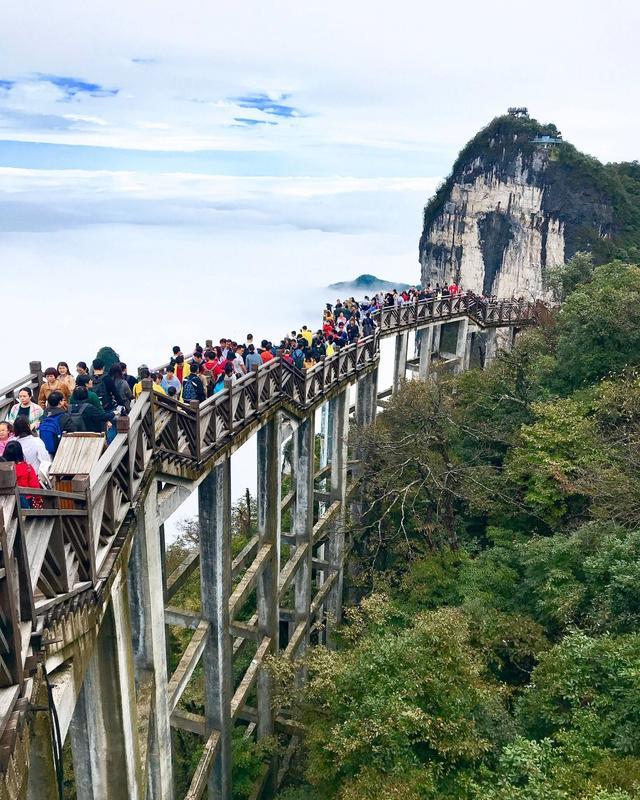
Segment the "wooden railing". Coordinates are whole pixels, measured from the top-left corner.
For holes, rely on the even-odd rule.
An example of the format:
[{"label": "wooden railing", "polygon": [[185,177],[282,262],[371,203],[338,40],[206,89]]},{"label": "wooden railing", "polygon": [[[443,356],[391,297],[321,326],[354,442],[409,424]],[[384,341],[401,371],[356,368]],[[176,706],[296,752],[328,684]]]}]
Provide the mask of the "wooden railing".
[{"label": "wooden railing", "polygon": [[[377,328],[375,334],[343,348],[311,368],[299,370],[278,356],[236,381],[227,380],[224,389],[202,403],[184,403],[152,390],[147,383],[127,418],[117,420],[117,434],[87,476],[74,478],[71,491],[17,489],[12,464],[0,464],[0,770],[4,763],[1,753],[11,753],[14,727],[9,725],[36,665],[36,653],[40,645],[37,620],[54,604],[63,602],[72,591],[95,588],[108,577],[117,549],[118,535],[129,510],[143,499],[144,485],[153,470],[165,475],[169,469],[186,467],[201,474],[221,451],[275,408],[289,409],[294,413],[307,414],[340,387],[352,381],[379,361],[379,339],[408,329],[468,316],[481,327],[531,324],[535,317],[535,305],[518,301],[484,302],[471,295],[410,303],[373,312]],[[39,362],[30,363],[31,372],[0,391],[0,419],[5,417],[23,385],[31,387],[35,395],[42,379]],[[43,498],[43,508],[22,508],[21,498],[38,495]]]},{"label": "wooden railing", "polygon": [[482,327],[496,327],[508,325],[523,326],[534,323],[536,316],[537,303],[514,299],[493,301],[486,301],[472,294],[464,294],[435,299],[404,303],[401,305],[384,307],[371,315],[378,326],[382,336],[391,335],[403,329],[417,327],[431,323],[457,319],[466,316]]}]

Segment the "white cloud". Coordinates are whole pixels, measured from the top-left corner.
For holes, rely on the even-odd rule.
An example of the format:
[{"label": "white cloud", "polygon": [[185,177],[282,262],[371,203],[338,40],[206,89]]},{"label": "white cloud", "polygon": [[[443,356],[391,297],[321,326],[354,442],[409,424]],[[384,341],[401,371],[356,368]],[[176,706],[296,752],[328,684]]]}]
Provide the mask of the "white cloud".
[{"label": "white cloud", "polygon": [[[404,174],[424,174],[412,150],[445,152],[449,159],[480,126],[510,105],[525,103],[544,120],[554,120],[570,140],[605,159],[635,157],[640,110],[629,104],[640,78],[635,39],[640,13],[636,4],[622,0],[604,7],[595,0],[555,3],[552,14],[501,0],[444,4],[353,0],[349,3],[327,0],[321,7],[282,0],[219,4],[195,0],[182,2],[179,15],[169,0],[103,1],[62,0],[54,6],[25,0],[5,8],[0,53],[0,79],[19,81],[11,93],[20,110],[43,114],[56,114],[60,94],[24,80],[36,73],[72,76],[121,90],[116,97],[75,97],[73,114],[107,120],[99,132],[79,124],[69,131],[47,131],[25,124],[19,139],[133,148],[190,150],[207,149],[294,151],[313,163],[313,149],[320,144],[339,150],[344,145],[387,148],[404,155]],[[277,120],[278,126],[256,125],[247,130],[230,128],[239,110],[229,99],[252,93],[290,95],[289,102],[310,117]],[[64,43],[49,33],[65,19]],[[598,119],[596,125],[583,114],[589,108]]]}]

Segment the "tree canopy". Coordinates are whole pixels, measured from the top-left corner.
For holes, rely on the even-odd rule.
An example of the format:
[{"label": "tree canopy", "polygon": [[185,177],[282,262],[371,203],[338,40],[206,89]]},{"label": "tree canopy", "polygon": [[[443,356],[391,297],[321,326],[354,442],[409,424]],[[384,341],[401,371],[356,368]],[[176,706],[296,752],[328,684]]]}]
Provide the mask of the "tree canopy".
[{"label": "tree canopy", "polygon": [[638,800],[640,796],[640,402],[640,268],[617,262],[594,268],[589,258],[574,260],[557,280],[566,299],[560,311],[531,331],[519,334],[512,352],[502,353],[490,368],[438,379],[437,383],[408,382],[371,427],[354,434],[363,459],[364,513],[350,528],[349,591],[360,601],[349,609],[336,652],[317,646],[306,655],[307,685],[302,687],[294,680],[300,665],[273,667],[282,685],[281,701],[304,726],[303,757],[281,799],[358,800],[487,800]]}]

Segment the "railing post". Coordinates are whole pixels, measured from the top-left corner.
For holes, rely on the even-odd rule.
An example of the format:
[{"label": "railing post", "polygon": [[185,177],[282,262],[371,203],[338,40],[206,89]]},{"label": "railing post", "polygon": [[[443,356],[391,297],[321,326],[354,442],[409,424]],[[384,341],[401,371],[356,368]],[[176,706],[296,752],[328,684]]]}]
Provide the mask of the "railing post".
[{"label": "railing post", "polygon": [[33,402],[36,403],[38,402],[39,389],[43,382],[42,362],[38,361],[31,361],[29,364],[29,370],[32,375],[34,375],[35,386],[33,389]]},{"label": "railing post", "polygon": [[256,388],[256,411],[259,415],[262,409],[262,401],[261,399],[262,389],[264,382],[264,371],[260,369],[259,365],[255,365],[251,368],[255,376]]},{"label": "railing post", "polygon": [[236,403],[233,392],[233,386],[234,382],[231,377],[225,377],[224,382],[224,387],[228,392],[229,414],[228,432],[231,436],[234,430],[235,422]]},{"label": "railing post", "polygon": [[200,401],[196,400],[189,400],[189,406],[195,416],[195,434],[194,432],[195,440],[195,450],[194,457],[199,461],[201,457],[202,440],[201,433]]},{"label": "railing post", "polygon": [[91,582],[95,585],[97,578],[95,553],[96,552],[92,519],[92,511],[90,485],[88,476],[77,476],[72,479],[71,486],[71,491],[85,494],[86,520],[85,539],[84,544],[86,551],[87,567]]}]

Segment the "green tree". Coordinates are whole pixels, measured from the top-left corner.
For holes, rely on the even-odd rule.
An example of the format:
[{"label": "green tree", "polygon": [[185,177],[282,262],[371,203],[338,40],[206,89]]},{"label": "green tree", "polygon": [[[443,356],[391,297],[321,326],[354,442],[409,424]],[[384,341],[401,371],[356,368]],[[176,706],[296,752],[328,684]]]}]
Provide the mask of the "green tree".
[{"label": "green tree", "polygon": [[573,632],[540,658],[540,662],[533,672],[531,686],[519,702],[517,717],[524,732],[534,739],[542,739],[572,729],[580,732],[588,743],[611,750],[622,756],[640,757],[640,637],[637,633],[618,636],[590,637],[581,632]]},{"label": "green tree", "polygon": [[548,270],[545,275],[546,286],[553,291],[556,300],[561,303],[580,285],[588,282],[592,277],[594,269],[594,260],[592,254],[584,252],[578,252],[565,264]]},{"label": "green tree", "polygon": [[544,627],[550,637],[557,639],[570,627],[579,627],[590,633],[616,632],[623,633],[637,631],[640,625],[640,531],[630,531],[610,523],[590,523],[569,534],[557,534],[551,537],[522,538],[509,544],[510,532],[491,530],[496,544],[465,563],[459,576],[466,605],[483,608],[490,618],[495,610],[525,615]]},{"label": "green tree", "polygon": [[364,634],[338,654],[318,647],[307,657],[308,683],[295,697],[294,710],[305,726],[306,778],[315,789],[317,798],[374,798],[401,797],[400,788],[413,784],[409,797],[440,797],[439,790],[456,780],[455,773],[481,761],[509,736],[511,727],[497,686],[488,678],[480,653],[472,647],[470,630],[464,615],[454,608],[422,613],[400,625],[388,623],[394,613],[390,608],[377,606],[378,617],[374,626],[365,626]]},{"label": "green tree", "polygon": [[112,365],[120,362],[120,356],[114,349],[108,346],[103,346],[98,351],[95,358],[104,362],[104,368],[107,373]]},{"label": "green tree", "polygon": [[640,363],[640,267],[620,262],[614,262],[596,268],[589,283],[580,286],[570,294],[558,315],[559,333],[557,353],[557,376],[560,387],[570,390],[594,382],[607,375],[620,372],[626,367]]}]

